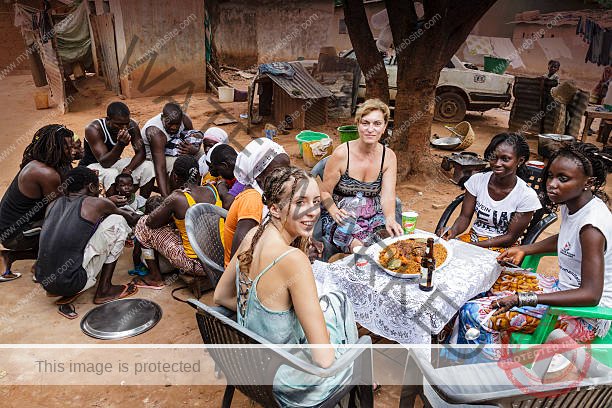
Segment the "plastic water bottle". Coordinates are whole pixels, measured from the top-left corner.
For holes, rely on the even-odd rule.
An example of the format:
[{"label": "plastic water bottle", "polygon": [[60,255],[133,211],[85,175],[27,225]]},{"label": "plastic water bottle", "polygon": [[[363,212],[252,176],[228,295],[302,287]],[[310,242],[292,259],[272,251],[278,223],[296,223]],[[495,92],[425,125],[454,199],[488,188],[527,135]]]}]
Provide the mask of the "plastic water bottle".
[{"label": "plastic water bottle", "polygon": [[348,246],[352,239],[353,234],[357,232],[358,225],[357,224],[357,218],[360,213],[360,209],[363,203],[363,193],[358,192],[356,196],[350,199],[342,208],[349,214],[349,218],[345,219],[344,225],[339,225],[336,230],[332,239],[335,245],[342,248]]}]

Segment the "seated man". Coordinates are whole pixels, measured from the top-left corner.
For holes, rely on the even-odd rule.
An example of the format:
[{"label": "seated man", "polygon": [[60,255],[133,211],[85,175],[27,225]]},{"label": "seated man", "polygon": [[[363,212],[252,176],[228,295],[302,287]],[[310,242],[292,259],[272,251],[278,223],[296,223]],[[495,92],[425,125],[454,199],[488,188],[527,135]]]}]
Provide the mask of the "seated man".
[{"label": "seated man", "polygon": [[244,190],[237,195],[228,212],[224,227],[224,261],[226,267],[248,232],[262,221],[264,210],[261,187],[266,177],[275,169],[281,167],[289,167],[290,159],[283,147],[267,138],[259,138],[252,141],[238,154],[234,172],[236,179],[245,186]]},{"label": "seated man", "polygon": [[13,261],[21,259],[35,259],[38,252],[39,235],[36,231],[41,227],[47,205],[62,194],[62,177],[66,169],[70,168],[72,158],[71,153],[73,142],[73,132],[62,125],[52,124],[43,127],[37,131],[29,145],[25,149],[20,169],[7,189],[0,203],[0,242],[4,248],[0,260],[5,265],[0,265],[0,283],[16,279],[22,275],[10,271]]},{"label": "seated man", "polygon": [[170,189],[168,183],[168,176],[172,170],[174,163],[179,155],[198,155],[202,141],[202,133],[198,131],[193,131],[193,124],[188,115],[182,112],[181,107],[175,103],[167,103],[161,113],[147,121],[142,130],[147,160],[152,160],[158,185],[162,196],[168,196]]},{"label": "seated man", "polygon": [[[118,259],[122,252],[125,240],[131,230],[129,224],[134,226],[138,219],[133,213],[117,208],[113,202],[105,198],[99,198],[99,189],[98,178],[93,170],[80,166],[68,172],[66,194],[54,202],[48,209],[40,238],[40,246],[36,268],[36,279],[49,294],[65,297],[57,304],[71,303],[75,296],[96,285],[98,274],[101,279],[95,294],[94,303],[100,304],[132,295],[138,290],[132,285],[113,285],[111,280]],[[60,307],[60,313],[71,318],[76,317],[74,310],[64,310]]]},{"label": "seated man", "polygon": [[[145,160],[145,152],[139,126],[134,120],[130,119],[130,109],[122,102],[113,102],[107,106],[107,117],[95,120],[88,125],[85,130],[84,153],[79,165],[87,167],[98,172],[99,178],[105,189],[113,191],[112,187],[116,176],[121,173],[127,173],[132,175],[135,182],[140,189],[140,193],[143,197],[148,198],[154,185],[154,172],[152,163]],[[136,155],[131,158],[120,158],[123,152],[130,142]]]},{"label": "seated man", "polygon": [[217,144],[207,152],[207,163],[210,175],[214,177],[222,177],[221,181],[217,182],[215,186],[221,199],[223,208],[229,209],[235,198],[238,194],[244,190],[244,185],[237,181],[234,175],[234,170],[237,156],[237,152],[230,146],[226,144]]}]

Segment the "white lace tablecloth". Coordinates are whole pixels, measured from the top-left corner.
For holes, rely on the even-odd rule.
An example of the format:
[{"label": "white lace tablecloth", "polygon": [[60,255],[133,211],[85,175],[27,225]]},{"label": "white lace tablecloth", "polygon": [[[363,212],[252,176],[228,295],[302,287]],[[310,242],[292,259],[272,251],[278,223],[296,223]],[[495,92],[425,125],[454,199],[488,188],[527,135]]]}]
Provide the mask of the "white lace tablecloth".
[{"label": "white lace tablecloth", "polygon": [[357,322],[374,334],[405,344],[430,344],[432,334],[438,334],[463,304],[476,295],[490,289],[502,270],[496,261],[498,253],[455,240],[451,240],[453,255],[450,262],[434,274],[434,290],[429,292],[421,291],[418,287],[418,279],[401,279],[388,275],[370,259],[369,271],[361,272],[354,267],[354,257],[350,256],[334,263],[316,262],[312,266],[317,285],[320,294],[337,289],[347,294],[353,305]]}]

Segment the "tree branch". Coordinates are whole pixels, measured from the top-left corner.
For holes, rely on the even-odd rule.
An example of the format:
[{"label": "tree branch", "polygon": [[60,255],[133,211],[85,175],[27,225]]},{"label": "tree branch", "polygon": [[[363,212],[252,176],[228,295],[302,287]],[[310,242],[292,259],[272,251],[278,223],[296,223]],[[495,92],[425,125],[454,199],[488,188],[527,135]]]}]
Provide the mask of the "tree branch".
[{"label": "tree branch", "polygon": [[366,96],[379,98],[386,103],[389,103],[388,79],[382,55],[378,51],[374,38],[369,25],[363,2],[363,0],[344,0],[344,15],[348,33],[359,65],[366,81]]}]

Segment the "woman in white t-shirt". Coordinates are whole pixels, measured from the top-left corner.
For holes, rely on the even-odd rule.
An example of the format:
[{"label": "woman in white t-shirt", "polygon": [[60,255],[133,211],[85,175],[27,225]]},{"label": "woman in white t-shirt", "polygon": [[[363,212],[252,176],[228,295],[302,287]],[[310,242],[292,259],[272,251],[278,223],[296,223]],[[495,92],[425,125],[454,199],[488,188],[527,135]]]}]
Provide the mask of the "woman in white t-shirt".
[{"label": "woman in white t-shirt", "polygon": [[[496,250],[502,250],[515,244],[532,219],[533,213],[541,207],[536,191],[528,186],[517,174],[522,172],[530,153],[529,146],[522,135],[508,133],[503,133],[495,136],[485,150],[485,157],[490,163],[490,171],[474,174],[465,183],[466,192],[462,205],[461,213],[444,237],[446,239],[456,238],[475,245]],[[468,233],[461,235],[469,226],[474,214],[476,218]]]},{"label": "woman in white t-shirt", "polygon": [[[554,291],[547,293],[521,292],[480,299],[466,303],[460,312],[459,343],[471,343],[462,336],[468,326],[480,328],[481,336],[475,342],[498,342],[500,331],[527,331],[520,311],[515,308],[532,307],[539,308],[543,305],[564,306],[595,306],[612,307],[612,251],[608,248],[612,240],[612,215],[607,205],[608,198],[603,189],[607,175],[610,171],[612,159],[599,151],[594,145],[587,143],[573,143],[552,157],[544,173],[545,191],[551,206],[560,205],[561,215],[560,233],[533,244],[511,248],[501,254],[498,259],[520,265],[525,255],[553,252],[558,251],[559,279]],[[570,336],[579,342],[589,342],[597,336],[605,337],[610,327],[610,321],[562,316],[558,325]],[[481,316],[494,308],[498,309],[494,315],[504,319],[494,318],[485,323],[485,329],[480,324]],[[493,331],[491,321],[500,322],[507,322],[503,328],[497,325]]]}]

